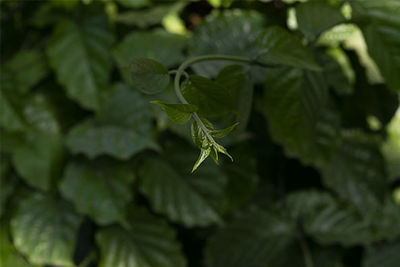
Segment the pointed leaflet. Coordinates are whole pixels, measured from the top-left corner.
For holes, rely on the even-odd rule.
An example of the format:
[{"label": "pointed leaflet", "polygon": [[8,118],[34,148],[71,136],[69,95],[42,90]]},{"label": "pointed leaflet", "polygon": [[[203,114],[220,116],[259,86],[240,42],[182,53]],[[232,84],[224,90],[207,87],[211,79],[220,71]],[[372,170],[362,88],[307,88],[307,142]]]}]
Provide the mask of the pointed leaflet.
[{"label": "pointed leaflet", "polygon": [[219,230],[210,240],[206,248],[206,255],[207,261],[211,266],[218,267],[239,267],[258,266],[261,262],[263,266],[278,266],[282,259],[287,257],[287,254],[294,250],[291,247],[295,238],[295,224],[287,218],[273,212],[262,211],[257,209],[250,209]]},{"label": "pointed leaflet", "polygon": [[259,34],[257,45],[258,45],[258,55],[256,59],[259,62],[266,64],[281,65],[288,66],[316,71],[321,70],[314,60],[312,55],[296,36],[294,36],[282,28],[275,26],[268,28]]},{"label": "pointed leaflet", "polygon": [[298,26],[299,30],[307,37],[314,38],[321,34],[324,31],[340,23],[345,22],[345,18],[342,14],[339,8],[336,8],[324,2],[308,2],[306,3],[302,3],[296,7],[296,14]]},{"label": "pointed leaflet", "polygon": [[143,267],[183,267],[187,265],[181,251],[181,245],[176,241],[174,230],[163,220],[138,207],[128,210],[128,223],[123,226],[115,225],[100,229],[95,236],[101,252],[100,267],[130,266]]},{"label": "pointed leaflet", "polygon": [[287,199],[287,208],[294,220],[300,220],[306,233],[320,243],[325,245],[338,243],[347,246],[363,243],[366,244],[372,242],[374,237],[371,226],[368,220],[365,220],[357,210],[338,201],[328,194],[316,191],[300,191],[289,195]]},{"label": "pointed leaflet", "polygon": [[[209,203],[207,198],[203,196],[196,184],[191,184],[191,180],[194,181],[200,177],[205,178],[202,173],[191,174],[195,177],[185,177],[169,164],[159,159],[146,159],[140,167],[139,173],[140,179],[140,184],[139,188],[142,193],[147,196],[154,210],[159,213],[167,215],[172,221],[182,223],[187,226],[206,226],[220,221],[220,217],[218,213],[211,203]],[[217,185],[218,180],[211,181],[203,180],[206,189]],[[218,171],[209,174],[220,175]],[[215,176],[210,178],[216,178]]]},{"label": "pointed leaflet", "polygon": [[77,237],[77,232],[82,218],[76,214],[67,202],[60,200],[51,198],[51,197],[35,193],[25,198],[21,199],[17,210],[11,221],[11,226],[12,234],[16,248],[27,257],[32,264],[68,266],[73,266],[73,254]]},{"label": "pointed leaflet", "polygon": [[63,155],[63,144],[60,136],[58,135],[48,134],[41,132],[32,131],[27,134],[23,143],[16,148],[13,154],[12,160],[18,174],[22,177],[25,182],[34,187],[44,190],[49,190],[56,179],[59,178],[61,167],[61,162]]},{"label": "pointed leaflet", "polygon": [[100,91],[107,85],[112,61],[111,62],[110,47],[113,42],[113,37],[108,29],[106,18],[102,15],[96,16],[85,14],[85,17],[78,23],[71,20],[64,20],[58,23],[47,48],[47,52],[51,65],[55,70],[58,81],[65,87],[68,96],[79,103],[83,107],[94,110],[98,108]]},{"label": "pointed leaflet", "polygon": [[234,130],[239,123],[238,122],[224,129],[220,130],[215,130],[210,132],[213,138],[219,139],[224,137],[228,135],[230,132]]},{"label": "pointed leaflet", "polygon": [[75,126],[68,134],[66,138],[66,144],[72,153],[82,153],[90,158],[94,158],[100,155],[109,155],[122,160],[126,160],[137,153],[146,149],[158,149],[157,144],[148,136],[143,135],[135,131],[117,126],[111,125],[100,125],[89,119]]},{"label": "pointed leaflet", "polygon": [[132,62],[129,64],[128,69],[131,75],[131,82],[134,88],[136,88],[147,94],[154,94],[162,91],[167,88],[170,81],[168,70],[160,63],[154,60],[146,58],[133,58]]},{"label": "pointed leaflet", "polygon": [[[200,154],[199,157],[195,163],[192,169],[192,173],[197,169],[206,158],[210,155],[212,147],[208,146],[210,147],[203,148],[200,150]],[[218,161],[217,156],[218,154],[214,152],[213,152],[214,154],[213,159],[214,157],[217,163]]]},{"label": "pointed leaflet", "polygon": [[80,213],[88,215],[100,225],[108,224],[120,221],[124,218],[124,212],[127,204],[132,197],[130,185],[134,179],[134,175],[133,170],[126,165],[110,161],[100,161],[96,162],[70,162],[66,167],[63,179],[60,185],[60,191],[64,197],[74,203],[76,208]]},{"label": "pointed leaflet", "polygon": [[377,64],[382,75],[384,77],[387,84],[392,90],[399,92],[400,90],[400,77],[397,72],[400,68],[400,57],[398,56],[400,53],[400,33],[399,29],[400,25],[400,6],[398,1],[392,0],[381,0],[379,1],[363,0],[361,1],[352,1],[350,2],[353,12],[353,18],[362,31],[368,48],[368,52]]},{"label": "pointed leaflet", "polygon": [[[219,54],[243,56],[252,58],[257,55],[256,42],[257,37],[262,28],[264,21],[263,17],[259,13],[252,10],[248,11],[240,10],[224,10],[220,12],[213,13],[208,16],[195,28],[193,36],[190,41],[188,52],[190,56],[198,56],[210,54]],[[219,70],[232,62],[226,61],[208,61],[198,63],[193,66],[194,70],[199,74],[208,77],[216,76]]]},{"label": "pointed leaflet", "polygon": [[160,106],[166,113],[171,120],[176,123],[184,123],[188,121],[191,117],[191,113],[195,112],[199,109],[194,105],[188,104],[171,104],[163,103],[159,101],[153,101],[150,103]]}]

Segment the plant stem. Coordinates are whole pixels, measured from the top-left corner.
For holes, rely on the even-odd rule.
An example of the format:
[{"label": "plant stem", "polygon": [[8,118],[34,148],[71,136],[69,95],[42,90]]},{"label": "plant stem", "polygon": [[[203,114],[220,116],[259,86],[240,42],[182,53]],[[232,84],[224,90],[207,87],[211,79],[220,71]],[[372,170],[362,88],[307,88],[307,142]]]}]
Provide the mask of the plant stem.
[{"label": "plant stem", "polygon": [[[176,72],[176,75],[174,81],[174,86],[175,92],[177,96],[181,103],[185,104],[189,104],[188,102],[184,97],[181,91],[180,86],[181,75],[183,74],[188,77],[187,73],[184,70],[193,64],[203,61],[214,60],[230,61],[241,62],[249,64],[258,64],[249,58],[237,56],[223,55],[205,55],[189,59],[182,63]],[[193,117],[209,140],[210,142],[214,143],[214,140],[196,112],[193,112]],[[171,72],[175,74],[175,71]]]},{"label": "plant stem", "polygon": [[305,266],[308,267],[314,267],[312,256],[308,245],[307,242],[304,237],[303,234],[299,234],[299,237],[298,237],[303,254],[304,258]]}]

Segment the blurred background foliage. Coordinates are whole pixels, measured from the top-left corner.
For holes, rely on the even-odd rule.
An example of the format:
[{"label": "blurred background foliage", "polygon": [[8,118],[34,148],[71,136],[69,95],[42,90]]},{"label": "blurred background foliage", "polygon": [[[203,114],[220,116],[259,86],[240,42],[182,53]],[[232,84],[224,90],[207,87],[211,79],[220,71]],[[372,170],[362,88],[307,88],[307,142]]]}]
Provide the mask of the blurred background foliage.
[{"label": "blurred background foliage", "polygon": [[[400,263],[400,111],[398,107],[400,84],[400,2],[396,0],[258,0],[236,0],[181,1],[163,0],[101,0],[0,1],[1,74],[0,123],[1,130],[0,267],[36,266],[169,267],[269,267],[303,266],[308,267],[397,267]],[[289,67],[266,69],[216,62],[195,64],[191,72],[211,78],[227,88],[238,91],[236,113],[214,117],[212,122],[221,127],[240,121],[238,129],[223,141],[236,160],[232,163],[223,161],[219,167],[208,161],[193,174],[189,173],[199,151],[191,143],[189,127],[173,124],[150,100],[178,103],[172,88],[156,95],[145,95],[133,87],[127,66],[134,57],[148,57],[159,61],[170,68],[175,68],[187,58],[207,54],[227,54],[253,57],[258,51],[258,35],[265,29],[273,29],[266,40],[269,49],[279,52],[282,59],[308,52],[323,69],[317,73]]]}]

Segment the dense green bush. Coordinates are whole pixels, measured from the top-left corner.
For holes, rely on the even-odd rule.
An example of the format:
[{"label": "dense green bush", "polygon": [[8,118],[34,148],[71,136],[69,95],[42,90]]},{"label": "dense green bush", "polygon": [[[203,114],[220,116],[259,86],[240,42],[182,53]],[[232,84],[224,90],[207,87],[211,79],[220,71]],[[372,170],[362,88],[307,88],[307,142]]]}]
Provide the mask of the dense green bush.
[{"label": "dense green bush", "polygon": [[1,267],[37,266],[170,267],[197,266],[208,267],[397,267],[400,263],[400,110],[397,114],[400,89],[400,0],[325,0],[315,1],[277,0],[251,1],[217,0],[201,1],[113,0],[107,1],[69,0],[65,1],[1,1],[1,85],[0,116],[1,135],[0,262]]}]

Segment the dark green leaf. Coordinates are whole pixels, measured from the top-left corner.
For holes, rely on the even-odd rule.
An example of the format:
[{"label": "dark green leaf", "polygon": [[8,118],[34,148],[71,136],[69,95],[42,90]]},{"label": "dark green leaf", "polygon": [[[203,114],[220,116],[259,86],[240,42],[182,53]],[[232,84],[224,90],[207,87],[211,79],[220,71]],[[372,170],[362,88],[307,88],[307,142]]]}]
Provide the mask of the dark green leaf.
[{"label": "dark green leaf", "polygon": [[359,210],[370,214],[374,210],[379,208],[379,203],[381,203],[386,192],[386,186],[384,166],[384,162],[381,154],[375,142],[362,134],[350,132],[351,133],[345,133],[342,144],[333,157],[330,163],[323,170],[323,181],[325,185],[334,190],[344,199],[349,201],[355,205]]},{"label": "dark green leaf", "polygon": [[21,93],[25,93],[33,86],[45,77],[48,73],[48,69],[44,55],[40,51],[36,50],[23,50],[18,53],[9,61],[5,65],[5,69],[10,72],[14,83],[15,90]]},{"label": "dark green leaf", "polygon": [[159,101],[153,101],[150,103],[160,106],[166,113],[171,120],[176,123],[184,123],[188,121],[191,117],[191,113],[196,112],[198,108],[194,105],[188,104],[171,104],[163,103]]},{"label": "dark green leaf", "polygon": [[126,7],[131,8],[139,8],[147,6],[151,4],[151,1],[149,0],[117,0],[120,4]]},{"label": "dark green leaf", "polygon": [[[127,35],[116,47],[113,51],[113,55],[122,73],[123,78],[127,82],[131,82],[130,74],[127,68],[134,58],[143,57],[152,59],[160,62],[168,68],[179,63],[184,59],[182,53],[184,46],[186,43],[186,38],[182,36],[169,33],[163,30],[153,30],[155,31],[145,32],[135,31]],[[160,47],[162,44],[162,50]]]},{"label": "dark green leaf", "polygon": [[49,190],[55,181],[59,178],[61,166],[61,162],[63,155],[63,144],[60,136],[56,135],[48,134],[41,132],[31,132],[26,135],[24,143],[19,145],[14,151],[12,160],[18,174],[31,186],[44,190]]},{"label": "dark green leaf", "polygon": [[[255,45],[258,34],[261,30],[264,20],[260,14],[254,11],[232,10],[225,10],[225,11],[207,16],[203,23],[196,27],[192,38],[189,45],[189,55],[193,56],[197,56],[209,54],[220,54],[253,57],[257,55],[257,50]],[[199,63],[193,66],[197,73],[208,77],[217,75],[218,71],[231,62],[215,61],[208,61],[203,63]]]},{"label": "dark green leaf", "polygon": [[345,21],[345,19],[340,10],[340,9],[334,7],[325,2],[314,2],[316,1],[299,4],[296,8],[296,14],[298,25],[298,27],[307,37],[312,38],[316,37],[326,30]]},{"label": "dark green leaf", "polygon": [[126,266],[149,267],[182,267],[186,266],[186,262],[181,253],[180,245],[175,239],[175,234],[173,229],[163,220],[158,218],[139,208],[129,210],[128,223],[123,227],[116,225],[101,229],[96,235],[96,239],[101,251],[101,258],[99,266],[104,267]]},{"label": "dark green leaf", "polygon": [[72,21],[64,20],[58,24],[47,48],[47,53],[49,57],[51,66],[54,68],[58,79],[61,84],[66,87],[67,95],[84,107],[90,109],[98,109],[100,98],[100,91],[107,85],[109,77],[109,72],[111,68],[111,62],[110,47],[113,42],[113,37],[109,31],[106,24],[106,19],[102,16],[93,17],[89,15],[86,19],[78,24]]},{"label": "dark green leaf", "polygon": [[312,55],[296,36],[292,35],[284,29],[277,26],[273,26],[266,29],[259,35],[257,44],[258,46],[258,54],[256,60],[261,63],[265,64],[280,65],[288,66],[316,71],[321,70],[314,60]]},{"label": "dark green leaf", "polygon": [[304,162],[319,165],[327,164],[329,160],[336,148],[340,140],[339,125],[339,118],[335,111],[329,107],[328,89],[322,73],[308,72],[304,72],[298,69],[286,68],[279,68],[281,69],[271,70],[267,73],[264,98],[261,107],[268,120],[270,132],[274,140],[284,145],[287,154],[298,157]]},{"label": "dark green leaf", "polygon": [[67,165],[63,179],[60,185],[60,189],[63,196],[75,204],[76,210],[83,214],[89,215],[99,224],[103,225],[123,220],[125,208],[127,204],[131,199],[132,193],[130,186],[134,179],[133,170],[125,165],[107,162],[99,162],[95,163],[83,162],[72,162]]},{"label": "dark green leaf", "polygon": [[186,100],[190,103],[199,107],[199,114],[206,116],[219,116],[225,114],[233,109],[233,96],[229,89],[222,86],[217,82],[208,79],[204,77],[195,75],[191,75],[190,80],[186,80],[182,85],[182,92]]},{"label": "dark green leaf", "polygon": [[[9,96],[7,92],[3,92],[3,90],[0,90],[0,126],[1,126],[10,131],[20,131],[25,129],[26,125],[20,109],[12,100]],[[3,83],[2,86],[3,88]]]},{"label": "dark green leaf", "polygon": [[368,221],[364,219],[356,210],[339,202],[328,194],[315,191],[302,191],[289,195],[287,202],[288,208],[292,217],[302,222],[305,232],[321,244],[334,244],[338,243],[347,246],[362,243],[367,244],[373,240],[372,229]]},{"label": "dark green leaf", "polygon": [[[155,211],[167,215],[173,221],[181,223],[187,226],[203,226],[218,222],[220,222],[220,217],[217,211],[206,196],[201,193],[208,188],[213,192],[215,186],[220,187],[219,181],[215,179],[215,175],[221,175],[217,170],[213,171],[209,168],[202,173],[200,172],[191,175],[188,173],[184,175],[178,172],[174,167],[167,163],[157,159],[147,159],[141,164],[139,173],[140,179],[140,191],[149,198],[151,204]],[[201,179],[205,179],[199,184],[195,183]]]},{"label": "dark green leaf", "polygon": [[397,267],[400,261],[400,242],[396,242],[392,243],[377,245],[368,248],[364,256],[362,266],[365,267]]},{"label": "dark green leaf", "polygon": [[112,125],[132,129],[141,134],[147,134],[151,131],[152,125],[151,121],[152,119],[152,115],[149,103],[137,90],[134,90],[125,84],[117,83],[103,95],[103,100],[96,115],[96,121],[106,125]]},{"label": "dark green leaf", "polygon": [[139,152],[148,149],[158,149],[158,146],[154,142],[150,136],[146,136],[139,133],[134,130],[111,125],[105,125],[97,124],[91,120],[86,120],[72,129],[68,134],[66,138],[66,144],[72,153],[82,153],[90,158],[94,158],[100,155],[106,154],[121,159],[127,159]]},{"label": "dark green leaf", "polygon": [[168,70],[160,63],[154,60],[146,58],[134,58],[130,64],[128,68],[131,75],[132,85],[136,88],[148,94],[153,94],[157,93],[166,89],[170,81]]},{"label": "dark green leaf", "polygon": [[74,266],[73,259],[73,255],[78,229],[81,219],[71,208],[69,204],[61,200],[54,199],[50,197],[36,193],[21,200],[20,204],[14,216],[11,221],[11,228],[15,246],[21,252],[26,255],[32,264],[46,265],[44,264],[63,266]]},{"label": "dark green leaf", "polygon": [[286,218],[274,213],[251,209],[234,220],[218,231],[211,239],[206,249],[206,257],[211,266],[218,267],[224,267],[228,266],[233,267],[264,266],[279,266],[279,258],[284,257],[290,251],[290,247],[295,237],[295,224]]},{"label": "dark green leaf", "polygon": [[388,85],[392,90],[399,91],[400,89],[400,77],[397,72],[400,68],[400,60],[398,56],[400,49],[400,34],[399,30],[400,24],[400,7],[398,1],[388,0],[375,1],[367,0],[362,0],[360,1],[352,1],[351,3],[355,20],[361,28],[368,47],[368,52],[377,64],[381,73],[385,79]]}]

